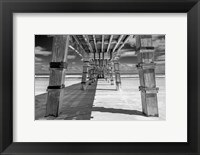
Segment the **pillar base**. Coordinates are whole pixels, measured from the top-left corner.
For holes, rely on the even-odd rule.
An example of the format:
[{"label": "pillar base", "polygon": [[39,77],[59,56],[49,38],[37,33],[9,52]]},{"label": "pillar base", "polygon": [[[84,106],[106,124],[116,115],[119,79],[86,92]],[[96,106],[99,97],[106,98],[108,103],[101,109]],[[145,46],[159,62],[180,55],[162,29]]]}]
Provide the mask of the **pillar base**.
[{"label": "pillar base", "polygon": [[94,81],[93,79],[89,81],[89,85],[91,85],[95,82]]},{"label": "pillar base", "polygon": [[51,89],[53,90],[49,90],[48,93],[46,107],[46,112],[45,117],[52,116],[56,117],[58,116],[63,102],[64,90],[65,89]]},{"label": "pillar base", "polygon": [[88,85],[91,85],[93,82],[91,78],[88,83]]},{"label": "pillar base", "polygon": [[82,90],[86,90],[87,86],[86,84],[82,84],[81,88]]},{"label": "pillar base", "polygon": [[142,109],[144,114],[149,117],[151,116],[154,117],[159,117],[158,107],[157,100],[157,94],[155,93],[151,93],[141,92],[142,100]]},{"label": "pillar base", "polygon": [[119,91],[121,90],[121,83],[116,83],[116,90]]},{"label": "pillar base", "polygon": [[143,114],[147,117],[159,117],[159,115],[158,114],[150,115],[149,113],[149,115],[143,112]]}]

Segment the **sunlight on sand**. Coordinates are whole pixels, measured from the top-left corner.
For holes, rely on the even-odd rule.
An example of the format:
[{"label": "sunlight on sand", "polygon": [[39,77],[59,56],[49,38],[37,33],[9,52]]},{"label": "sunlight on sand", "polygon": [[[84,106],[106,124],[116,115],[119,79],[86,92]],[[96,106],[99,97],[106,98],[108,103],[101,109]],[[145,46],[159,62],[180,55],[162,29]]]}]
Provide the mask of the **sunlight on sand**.
[{"label": "sunlight on sand", "polygon": [[85,91],[80,90],[81,84],[80,85],[81,78],[66,78],[65,84],[66,88],[65,89],[64,102],[62,106],[62,111],[58,118],[45,118],[46,96],[46,89],[48,85],[48,78],[36,78],[35,85],[35,90],[36,100],[35,98],[36,117],[34,118],[41,120],[53,119],[60,120],[85,120],[118,121],[143,120],[165,120],[166,118],[165,90],[165,77],[160,77],[156,78],[156,83],[159,88],[158,97],[159,117],[147,117],[142,113],[141,96],[139,89],[139,78],[135,77],[130,78],[121,78],[122,82],[121,91],[116,91],[116,85],[111,85],[110,81],[106,81],[105,79],[99,79],[97,85],[95,83],[89,86],[87,90]]},{"label": "sunlight on sand", "polygon": [[95,99],[93,105],[95,110],[92,111],[92,120],[117,120],[115,121],[124,120],[165,120],[165,79],[163,78],[157,78],[157,86],[161,88],[160,89],[158,95],[159,117],[148,117],[144,116],[141,112],[142,111],[141,98],[140,92],[138,89],[139,83],[139,79],[137,78],[122,78],[122,84],[121,91],[116,91],[115,86],[116,85],[112,85],[112,86],[103,79],[98,81],[97,89]]}]

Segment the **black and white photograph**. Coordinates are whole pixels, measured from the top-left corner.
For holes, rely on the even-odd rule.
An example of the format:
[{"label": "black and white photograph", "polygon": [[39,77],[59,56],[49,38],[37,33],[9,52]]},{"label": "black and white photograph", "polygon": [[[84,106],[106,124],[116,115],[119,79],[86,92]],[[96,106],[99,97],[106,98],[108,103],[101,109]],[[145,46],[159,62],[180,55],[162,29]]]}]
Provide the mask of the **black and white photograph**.
[{"label": "black and white photograph", "polygon": [[200,104],[199,100],[200,78],[199,30],[200,24],[200,0],[157,1],[153,0],[143,1],[130,0],[126,1],[120,0],[98,1],[44,0],[40,1],[36,0],[1,0],[0,5],[1,10],[0,27],[0,86],[0,110],[0,127],[0,154],[80,154],[94,153],[99,155],[140,154],[148,155],[153,154],[200,154]]},{"label": "black and white photograph", "polygon": [[35,120],[83,120],[106,121],[166,121],[166,100],[165,77],[165,34],[76,34],[47,34],[45,35],[35,34],[34,61],[35,65]]}]

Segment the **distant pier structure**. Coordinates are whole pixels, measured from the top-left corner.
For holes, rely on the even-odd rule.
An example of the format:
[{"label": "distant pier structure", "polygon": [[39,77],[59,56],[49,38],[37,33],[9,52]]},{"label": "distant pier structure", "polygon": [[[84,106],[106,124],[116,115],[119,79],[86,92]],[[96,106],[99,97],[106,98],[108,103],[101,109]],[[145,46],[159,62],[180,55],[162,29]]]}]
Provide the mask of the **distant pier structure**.
[{"label": "distant pier structure", "polygon": [[50,63],[50,71],[49,86],[47,87],[48,93],[46,103],[46,116],[53,116],[57,117],[59,114],[61,106],[63,102],[63,98],[65,85],[65,75],[67,67],[67,61],[68,49],[70,48],[82,56],[83,60],[83,68],[82,75],[81,88],[83,91],[87,90],[87,86],[92,84],[100,78],[104,78],[109,81],[112,86],[115,80],[116,90],[119,91],[123,85],[121,82],[120,69],[120,65],[119,60],[121,52],[124,46],[129,40],[129,44],[130,43],[129,39],[134,40],[134,51],[137,56],[138,60],[137,66],[139,75],[140,83],[139,90],[141,93],[141,101],[143,113],[147,116],[153,116],[158,117],[158,108],[157,97],[158,89],[156,86],[155,73],[154,52],[155,52],[152,41],[152,35],[57,35],[53,36],[52,55],[52,59]]}]

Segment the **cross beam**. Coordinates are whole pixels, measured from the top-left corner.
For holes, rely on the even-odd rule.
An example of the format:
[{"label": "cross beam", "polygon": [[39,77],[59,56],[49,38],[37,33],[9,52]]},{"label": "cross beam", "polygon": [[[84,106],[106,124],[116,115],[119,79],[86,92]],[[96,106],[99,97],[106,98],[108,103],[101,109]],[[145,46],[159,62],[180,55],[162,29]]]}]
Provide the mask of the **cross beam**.
[{"label": "cross beam", "polygon": [[84,48],[75,35],[71,36],[74,38],[77,43],[82,49],[85,53],[86,52]]},{"label": "cross beam", "polygon": [[93,35],[93,37],[95,48],[96,52],[98,52],[96,40],[95,35]]},{"label": "cross beam", "polygon": [[88,35],[83,35],[84,39],[85,39],[86,43],[88,46],[90,50],[90,52],[94,52],[89,40]]},{"label": "cross beam", "polygon": [[121,49],[127,42],[131,37],[133,35],[127,35],[127,36],[122,45],[120,45],[117,51],[117,54]]},{"label": "cross beam", "polygon": [[120,36],[112,51],[114,53],[116,49],[121,41],[124,35],[120,35]]},{"label": "cross beam", "polygon": [[104,35],[102,35],[102,43],[101,52],[103,52],[104,42]]}]

